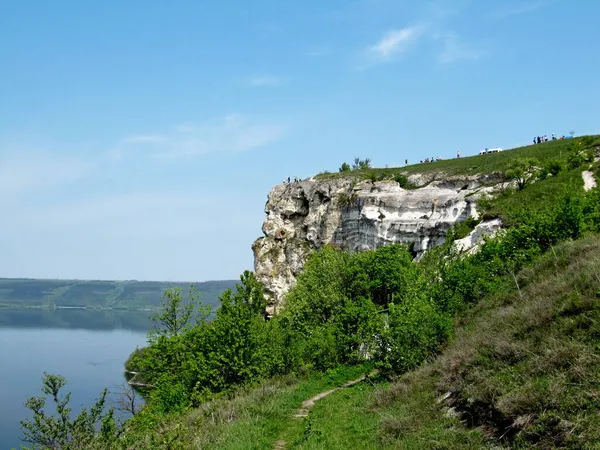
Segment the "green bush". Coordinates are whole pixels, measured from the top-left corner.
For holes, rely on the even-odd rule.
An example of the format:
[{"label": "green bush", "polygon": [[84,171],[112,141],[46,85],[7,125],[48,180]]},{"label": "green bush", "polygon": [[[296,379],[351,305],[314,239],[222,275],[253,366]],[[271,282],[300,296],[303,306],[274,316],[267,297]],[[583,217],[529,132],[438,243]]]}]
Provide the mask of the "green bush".
[{"label": "green bush", "polygon": [[402,174],[398,174],[394,176],[394,181],[396,181],[402,189],[403,188],[407,188],[409,185],[408,177],[406,175]]},{"label": "green bush", "polygon": [[182,382],[174,382],[167,377],[162,377],[157,383],[150,396],[150,404],[154,412],[161,414],[167,414],[175,412],[182,412],[191,405],[189,392]]},{"label": "green bush", "polygon": [[339,172],[346,172],[351,171],[351,168],[349,164],[345,162],[344,162],[339,169]]},{"label": "green bush", "polygon": [[431,300],[424,297],[414,296],[400,305],[390,304],[389,309],[388,326],[382,334],[382,343],[379,349],[377,362],[380,367],[396,373],[403,373],[419,365],[427,358],[435,354],[450,335],[451,327],[451,315],[441,312]]}]

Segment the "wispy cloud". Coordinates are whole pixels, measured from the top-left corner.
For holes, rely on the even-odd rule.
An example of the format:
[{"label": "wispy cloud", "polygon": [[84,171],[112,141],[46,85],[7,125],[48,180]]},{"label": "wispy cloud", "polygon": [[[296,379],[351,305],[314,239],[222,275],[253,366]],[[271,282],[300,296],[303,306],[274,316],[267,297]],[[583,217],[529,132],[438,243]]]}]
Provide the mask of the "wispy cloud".
[{"label": "wispy cloud", "polygon": [[262,121],[238,114],[231,114],[220,120],[210,123],[186,123],[176,126],[168,132],[160,134],[138,135],[129,136],[121,139],[109,153],[114,159],[120,159],[132,153],[142,153],[151,157],[164,159],[195,156],[212,153],[234,153],[254,150],[268,145],[282,138],[287,131],[287,127],[280,123]]},{"label": "wispy cloud", "polygon": [[557,2],[559,0],[514,0],[514,1],[503,3],[501,7],[491,12],[489,16],[496,19],[502,19],[523,14],[534,12]]},{"label": "wispy cloud", "polygon": [[256,76],[249,79],[246,84],[249,87],[275,87],[280,86],[284,84],[284,80],[279,77],[273,76]]},{"label": "wispy cloud", "polygon": [[442,50],[438,55],[438,61],[441,63],[451,63],[463,60],[475,60],[483,57],[487,55],[487,51],[477,48],[471,47],[462,41],[460,39],[455,33],[451,33],[437,34],[435,38],[443,42]]},{"label": "wispy cloud", "polygon": [[423,32],[423,26],[414,26],[388,31],[378,42],[368,48],[367,52],[375,58],[384,61],[388,61],[397,56],[407,51],[411,44],[419,38]]}]

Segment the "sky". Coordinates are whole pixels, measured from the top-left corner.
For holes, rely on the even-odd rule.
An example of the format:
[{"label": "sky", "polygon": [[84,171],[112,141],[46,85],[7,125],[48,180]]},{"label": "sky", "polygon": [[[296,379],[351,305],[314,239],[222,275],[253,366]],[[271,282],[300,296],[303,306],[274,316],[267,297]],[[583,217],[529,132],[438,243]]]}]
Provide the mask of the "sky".
[{"label": "sky", "polygon": [[369,157],[377,167],[401,165],[426,158],[476,154],[484,147],[512,147],[528,144],[536,134],[600,133],[600,58],[599,2],[592,0],[303,0],[202,0],[105,0],[99,3],[76,0],[0,0],[0,277],[190,281],[238,278],[242,271],[253,268],[252,242],[260,236],[268,191],[289,176],[307,177],[325,170],[336,171],[343,161]]}]

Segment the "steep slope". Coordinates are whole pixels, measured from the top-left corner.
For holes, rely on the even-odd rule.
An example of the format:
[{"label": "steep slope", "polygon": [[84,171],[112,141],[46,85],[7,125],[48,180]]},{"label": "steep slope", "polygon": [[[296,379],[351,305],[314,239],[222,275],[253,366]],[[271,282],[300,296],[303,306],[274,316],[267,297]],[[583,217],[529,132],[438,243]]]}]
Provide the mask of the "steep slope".
[{"label": "steep slope", "polygon": [[[393,384],[350,389],[323,399],[314,409],[308,437],[300,448],[345,448],[338,442],[370,442],[359,448],[400,448],[479,449],[484,448],[597,449],[600,438],[600,351],[598,344],[600,328],[600,236],[594,235],[578,241],[559,245],[532,267],[525,269],[515,277],[520,289],[498,297],[487,298],[458,323],[455,339],[436,360],[404,375]],[[377,431],[348,426],[349,410],[353,423],[370,423]]]}]

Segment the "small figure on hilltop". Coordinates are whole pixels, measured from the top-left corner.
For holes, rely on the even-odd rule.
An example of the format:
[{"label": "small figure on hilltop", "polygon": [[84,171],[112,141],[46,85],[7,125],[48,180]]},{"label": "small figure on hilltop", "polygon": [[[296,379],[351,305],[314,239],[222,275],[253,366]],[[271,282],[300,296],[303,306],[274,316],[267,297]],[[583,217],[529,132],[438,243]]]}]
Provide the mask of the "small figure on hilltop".
[{"label": "small figure on hilltop", "polygon": [[457,153],[456,157],[459,158],[460,158],[460,151],[457,151]]},{"label": "small figure on hilltop", "polygon": [[533,143],[534,145],[537,144],[537,140],[535,136],[533,139]]},{"label": "small figure on hilltop", "polygon": [[409,160],[405,159],[405,165],[408,165],[408,161]]}]

